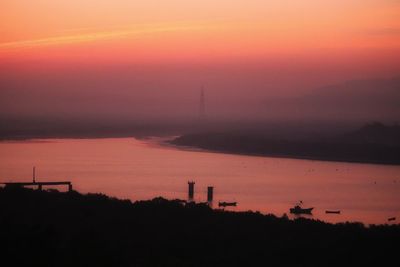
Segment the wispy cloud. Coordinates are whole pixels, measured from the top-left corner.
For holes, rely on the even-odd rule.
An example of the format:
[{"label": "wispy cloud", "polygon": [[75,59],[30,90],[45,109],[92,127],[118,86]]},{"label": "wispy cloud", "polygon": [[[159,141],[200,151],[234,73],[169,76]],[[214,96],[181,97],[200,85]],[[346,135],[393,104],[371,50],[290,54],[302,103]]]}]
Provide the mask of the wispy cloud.
[{"label": "wispy cloud", "polygon": [[153,26],[147,26],[133,27],[129,29],[119,30],[105,31],[89,33],[83,33],[71,35],[54,36],[45,38],[23,40],[8,42],[0,43],[0,49],[12,49],[25,48],[56,45],[65,44],[70,44],[88,42],[117,39],[120,38],[129,38],[142,35],[154,33],[171,32],[187,31],[198,30],[203,30],[210,27],[206,25],[157,25]]}]

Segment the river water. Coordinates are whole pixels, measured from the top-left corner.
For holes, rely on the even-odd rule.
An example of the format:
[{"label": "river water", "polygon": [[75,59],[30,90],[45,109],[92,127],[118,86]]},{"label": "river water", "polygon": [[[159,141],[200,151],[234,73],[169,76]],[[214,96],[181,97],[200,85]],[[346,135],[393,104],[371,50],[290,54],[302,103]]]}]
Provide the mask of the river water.
[{"label": "river water", "polygon": [[[377,223],[388,223],[388,217],[397,217],[396,224],[400,219],[400,166],[331,162],[224,154],[204,151],[184,150],[171,146],[161,145],[157,139],[138,140],[133,138],[109,138],[105,139],[56,139],[0,142],[0,182],[19,181],[32,181],[32,166],[36,166],[37,181],[57,181],[68,180],[73,182],[74,189],[82,193],[93,192],[134,200],[150,199],[159,196],[171,199],[187,199],[188,180],[195,180],[195,201],[206,201],[207,186],[214,186],[214,207],[218,207],[218,201],[237,201],[239,206],[228,209],[237,211],[248,210],[257,210],[263,213],[271,213],[281,216],[289,210],[297,201],[302,200],[305,207],[315,207],[313,215],[309,217],[330,222],[359,221],[366,224]],[[325,214],[325,210],[341,210],[341,214]]]}]

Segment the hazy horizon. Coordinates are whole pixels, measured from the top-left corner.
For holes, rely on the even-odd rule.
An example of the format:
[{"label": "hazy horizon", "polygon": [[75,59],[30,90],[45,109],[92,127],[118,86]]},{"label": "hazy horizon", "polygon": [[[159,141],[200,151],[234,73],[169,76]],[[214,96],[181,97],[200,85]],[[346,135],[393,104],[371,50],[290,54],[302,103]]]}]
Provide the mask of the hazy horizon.
[{"label": "hazy horizon", "polygon": [[400,2],[389,0],[381,1],[373,0],[329,1],[303,0],[294,2],[270,1],[213,1],[191,2],[176,0],[160,3],[156,1],[79,1],[42,1],[38,4],[25,0],[5,0],[0,5],[0,117],[4,124],[14,121],[30,123],[36,121],[94,123],[100,122],[106,125],[130,123],[173,124],[197,120],[199,114],[200,88],[205,87],[207,120],[216,122],[272,122],[283,123],[288,121],[362,124],[369,121],[400,122],[400,20]]}]

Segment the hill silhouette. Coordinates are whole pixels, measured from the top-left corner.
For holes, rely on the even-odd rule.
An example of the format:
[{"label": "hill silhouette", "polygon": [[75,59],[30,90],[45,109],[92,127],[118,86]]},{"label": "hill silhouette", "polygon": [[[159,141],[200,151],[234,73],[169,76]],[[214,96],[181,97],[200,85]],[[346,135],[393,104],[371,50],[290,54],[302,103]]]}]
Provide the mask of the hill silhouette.
[{"label": "hill silhouette", "polygon": [[325,121],[339,120],[343,122],[347,121],[355,123],[372,120],[388,122],[399,121],[400,109],[400,75],[388,78],[373,78],[357,80],[351,80],[335,83],[309,90],[305,90],[304,93],[277,98],[273,97],[266,98],[263,102],[265,107],[265,111],[273,116],[277,116],[281,114],[290,114],[291,118],[296,118],[300,120],[307,118],[309,121],[314,119]]},{"label": "hill silhouette", "polygon": [[400,164],[400,142],[398,136],[400,136],[400,126],[396,125],[392,126],[387,126],[376,122],[364,126],[354,131],[339,135],[331,136],[312,136],[300,139],[278,138],[255,133],[237,133],[233,132],[203,133],[199,133],[187,134],[176,138],[170,142],[175,145],[199,148],[219,152],[282,157],[337,161],[389,164]]},{"label": "hill silhouette", "polygon": [[39,191],[20,188],[0,188],[0,219],[1,261],[3,266],[371,266],[381,266],[398,262],[398,240],[400,240],[400,225],[366,227],[359,223],[332,224],[306,219],[289,220],[285,217],[280,218],[255,212],[230,212],[213,210],[203,204],[191,204],[185,205],[178,201],[170,201],[159,197],[149,201],[132,202],[128,200],[120,200],[97,194],[82,195],[76,192]]},{"label": "hill silhouette", "polygon": [[337,139],[338,141],[350,143],[372,144],[376,144],[394,146],[400,146],[400,125],[394,124],[396,125],[385,125],[379,122],[373,122],[367,124],[360,128],[352,132],[346,134]]}]

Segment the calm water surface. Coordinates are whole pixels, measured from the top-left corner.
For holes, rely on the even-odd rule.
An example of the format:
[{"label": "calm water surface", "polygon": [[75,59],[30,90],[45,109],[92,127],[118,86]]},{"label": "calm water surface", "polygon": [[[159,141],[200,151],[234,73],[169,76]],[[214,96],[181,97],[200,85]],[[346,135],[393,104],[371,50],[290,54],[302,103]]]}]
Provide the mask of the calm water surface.
[{"label": "calm water surface", "polygon": [[[306,206],[316,207],[312,217],[330,222],[359,221],[366,223],[386,223],[389,217],[396,217],[400,221],[400,166],[345,163],[221,154],[201,151],[186,151],[171,147],[159,145],[153,140],[142,141],[131,138],[115,138],[111,139],[60,139],[8,142],[0,142],[0,181],[31,181],[32,166],[37,166],[37,181],[49,181],[72,180],[75,189],[82,193],[91,192],[100,192],[108,195],[134,200],[149,199],[157,196],[186,199],[187,195],[187,180],[196,180],[195,199],[199,201],[205,201],[207,186],[215,186],[214,205],[219,201],[237,201],[239,206],[231,209],[236,210],[258,210],[264,213],[271,213],[281,216],[298,200],[302,200]],[[325,214],[326,209],[341,210],[343,214],[337,215]]]}]

